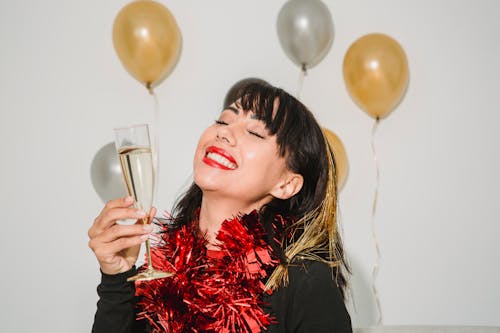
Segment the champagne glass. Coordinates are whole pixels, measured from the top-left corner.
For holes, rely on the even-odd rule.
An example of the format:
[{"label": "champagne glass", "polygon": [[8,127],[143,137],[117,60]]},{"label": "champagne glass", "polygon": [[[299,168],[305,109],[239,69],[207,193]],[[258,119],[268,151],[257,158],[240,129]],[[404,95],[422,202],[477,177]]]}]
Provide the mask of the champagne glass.
[{"label": "champagne glass", "polygon": [[[148,213],[152,209],[155,181],[155,177],[153,165],[148,125],[136,125],[134,126],[115,129],[116,145],[122,171],[128,192],[134,199],[134,206]],[[149,240],[146,240],[147,269],[136,275],[128,278],[128,281],[147,281],[172,276],[172,273],[155,270],[152,265],[150,246]],[[149,223],[149,218],[145,216],[142,220],[143,225]]]}]

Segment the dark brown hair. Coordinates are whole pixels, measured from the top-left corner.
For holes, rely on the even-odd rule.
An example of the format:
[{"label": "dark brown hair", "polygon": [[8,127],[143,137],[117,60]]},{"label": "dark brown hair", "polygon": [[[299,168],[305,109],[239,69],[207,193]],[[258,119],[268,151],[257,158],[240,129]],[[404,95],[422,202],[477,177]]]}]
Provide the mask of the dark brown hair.
[{"label": "dark brown hair", "polygon": [[[276,135],[277,142],[280,156],[285,157],[287,167],[290,171],[300,174],[304,179],[302,188],[297,194],[287,200],[274,199],[260,209],[261,221],[268,234],[268,241],[285,265],[292,258],[285,258],[285,245],[290,244],[299,239],[304,229],[278,231],[279,235],[274,234],[272,224],[278,214],[289,221],[288,229],[296,226],[295,222],[300,220],[323,205],[327,192],[329,177],[329,170],[335,169],[334,164],[331,168],[327,152],[329,148],[324,138],[322,130],[312,113],[298,100],[283,90],[272,86],[263,80],[262,82],[250,82],[238,90],[236,97],[238,105],[245,111],[252,111],[256,117],[264,122],[271,135]],[[192,221],[201,203],[202,195],[201,190],[194,182],[176,204],[173,213],[176,222],[181,225]],[[318,250],[317,257],[322,257],[328,262],[337,262],[336,273],[336,280],[343,294],[347,283],[343,270],[349,271],[344,255],[340,237],[335,229],[335,245],[337,253],[335,260],[331,258],[331,254],[328,250],[328,242],[315,245]],[[273,240],[278,236],[279,242]],[[328,229],[323,232],[328,233]]]}]

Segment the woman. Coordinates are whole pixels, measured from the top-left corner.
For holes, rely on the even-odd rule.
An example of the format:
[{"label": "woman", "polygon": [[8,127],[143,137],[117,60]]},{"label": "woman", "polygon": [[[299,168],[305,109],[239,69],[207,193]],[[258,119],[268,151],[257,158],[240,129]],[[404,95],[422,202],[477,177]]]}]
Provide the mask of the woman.
[{"label": "woman", "polygon": [[116,220],[145,217],[146,213],[133,209],[130,197],[108,202],[89,230],[90,246],[98,259],[102,273],[102,281],[98,288],[99,300],[93,328],[93,332],[261,332],[351,332],[350,318],[344,305],[347,266],[336,224],[336,183],[334,159],[320,128],[310,111],[297,100],[282,90],[265,83],[253,82],[239,90],[237,101],[225,108],[213,125],[207,128],[200,138],[193,161],[194,183],[176,205],[170,222],[162,225],[161,245],[153,251],[154,266],[176,272],[172,278],[134,284],[125,280],[134,274],[139,245],[152,233],[152,225],[117,226]]}]

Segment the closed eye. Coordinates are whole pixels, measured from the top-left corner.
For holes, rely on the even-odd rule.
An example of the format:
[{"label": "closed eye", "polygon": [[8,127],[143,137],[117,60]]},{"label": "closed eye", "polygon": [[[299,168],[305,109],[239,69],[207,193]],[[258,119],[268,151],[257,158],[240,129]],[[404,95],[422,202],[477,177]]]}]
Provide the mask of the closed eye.
[{"label": "closed eye", "polygon": [[261,139],[262,139],[266,138],[262,135],[256,132],[252,131],[248,131],[250,134],[255,136]]},{"label": "closed eye", "polygon": [[[252,135],[261,139],[265,139],[265,136],[260,134],[257,132],[250,130],[248,130],[248,134],[249,133]],[[215,124],[219,125],[223,125],[225,126],[229,125],[228,123],[222,120],[218,119],[216,121],[215,119]]]},{"label": "closed eye", "polygon": [[227,125],[229,124],[221,120],[215,120],[215,123],[219,125]]}]

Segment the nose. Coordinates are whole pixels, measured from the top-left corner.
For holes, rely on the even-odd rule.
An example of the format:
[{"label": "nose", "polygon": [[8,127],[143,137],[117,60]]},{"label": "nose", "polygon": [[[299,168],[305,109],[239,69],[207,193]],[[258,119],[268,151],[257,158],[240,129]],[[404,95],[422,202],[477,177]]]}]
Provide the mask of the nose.
[{"label": "nose", "polygon": [[234,129],[231,126],[233,125],[226,125],[218,128],[216,135],[217,139],[218,140],[232,146],[236,144],[236,138],[234,133]]}]

